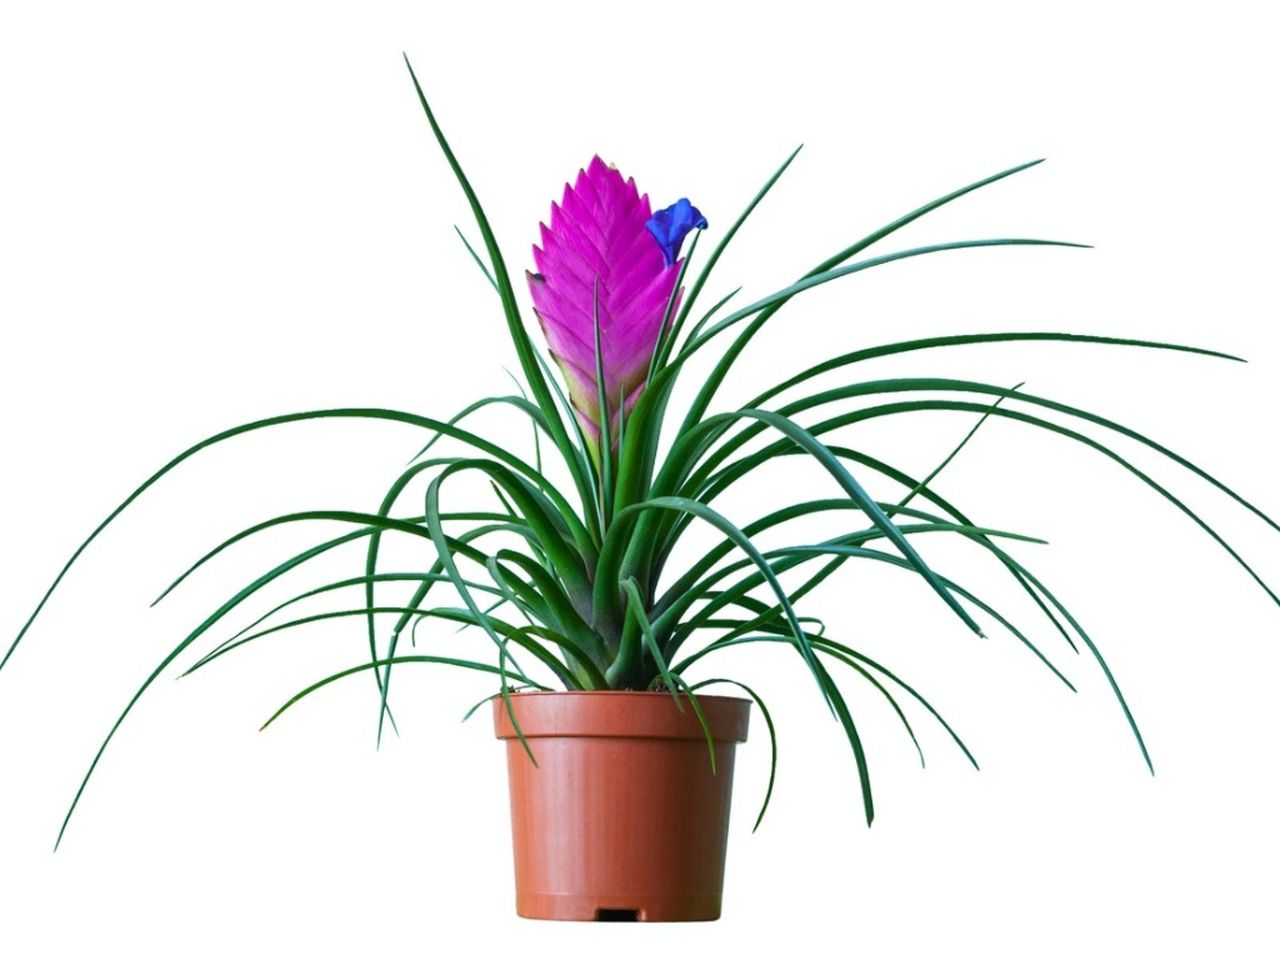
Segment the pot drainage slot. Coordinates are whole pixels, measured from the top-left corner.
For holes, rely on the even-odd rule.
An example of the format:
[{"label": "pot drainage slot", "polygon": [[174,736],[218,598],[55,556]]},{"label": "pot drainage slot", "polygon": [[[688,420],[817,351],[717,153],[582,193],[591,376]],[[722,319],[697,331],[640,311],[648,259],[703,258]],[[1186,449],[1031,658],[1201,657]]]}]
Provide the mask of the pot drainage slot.
[{"label": "pot drainage slot", "polygon": [[637,922],[639,919],[639,911],[636,909],[622,909],[598,908],[595,917],[596,921],[607,922]]}]

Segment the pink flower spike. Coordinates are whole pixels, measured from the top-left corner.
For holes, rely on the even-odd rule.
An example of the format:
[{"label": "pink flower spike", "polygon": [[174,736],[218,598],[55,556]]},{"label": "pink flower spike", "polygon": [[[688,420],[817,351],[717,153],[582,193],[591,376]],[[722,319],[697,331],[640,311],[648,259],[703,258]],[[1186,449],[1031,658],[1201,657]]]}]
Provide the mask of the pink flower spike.
[{"label": "pink flower spike", "polygon": [[634,182],[596,156],[565,190],[561,202],[551,206],[550,225],[541,224],[540,243],[532,248],[536,273],[527,274],[534,307],[551,352],[567,383],[570,401],[586,435],[598,442],[601,422],[596,374],[594,317],[598,306],[604,388],[612,430],[616,432],[620,406],[629,410],[643,391],[647,370],[661,332],[663,319],[680,271],[681,261],[667,262],[668,255],[648,225],[652,217],[648,196],[639,194]]}]

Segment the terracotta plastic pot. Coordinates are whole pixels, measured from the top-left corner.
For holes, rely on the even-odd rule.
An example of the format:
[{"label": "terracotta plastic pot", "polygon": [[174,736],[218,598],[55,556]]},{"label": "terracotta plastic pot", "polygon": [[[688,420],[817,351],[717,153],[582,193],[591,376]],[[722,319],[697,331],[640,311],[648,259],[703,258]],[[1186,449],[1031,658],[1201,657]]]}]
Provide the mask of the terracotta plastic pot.
[{"label": "terracotta plastic pot", "polygon": [[537,762],[535,767],[518,738],[502,698],[493,701],[496,736],[506,741],[511,800],[517,912],[522,917],[543,919],[669,921],[714,920],[720,916],[735,748],[747,735],[750,701],[732,697],[698,696],[713,737],[716,767],[713,774],[705,734],[688,700],[680,710],[671,694],[633,691],[513,693],[512,708]]}]

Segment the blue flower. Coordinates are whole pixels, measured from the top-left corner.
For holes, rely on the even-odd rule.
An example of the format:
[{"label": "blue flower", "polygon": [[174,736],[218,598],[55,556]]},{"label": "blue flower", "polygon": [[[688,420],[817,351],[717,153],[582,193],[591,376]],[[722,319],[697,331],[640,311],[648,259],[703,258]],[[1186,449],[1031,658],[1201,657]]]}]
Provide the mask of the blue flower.
[{"label": "blue flower", "polygon": [[690,202],[687,198],[682,198],[673,205],[657,212],[647,221],[646,226],[655,238],[662,250],[667,266],[673,265],[678,258],[681,246],[686,236],[694,229],[706,229],[708,225],[706,218]]}]

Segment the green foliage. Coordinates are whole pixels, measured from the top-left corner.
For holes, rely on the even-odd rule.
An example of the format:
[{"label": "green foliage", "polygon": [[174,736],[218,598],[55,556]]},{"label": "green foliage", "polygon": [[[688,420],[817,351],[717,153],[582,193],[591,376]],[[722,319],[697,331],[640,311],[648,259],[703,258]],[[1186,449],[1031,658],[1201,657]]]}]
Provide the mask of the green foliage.
[{"label": "green foliage", "polygon": [[[723,252],[796,157],[793,152],[752,199],[701,267],[676,313],[673,295],[644,393],[623,421],[601,417],[601,442],[588,442],[527,329],[505,263],[481,205],[413,76],[428,123],[472,210],[482,241],[477,249],[458,234],[496,293],[520,364],[519,395],[481,398],[446,421],[393,410],[351,408],[300,412],[233,427],[188,448],[151,476],[96,528],[67,562],[0,663],[6,663],[66,573],[104,528],[151,486],[201,450],[244,434],[310,419],[347,418],[397,421],[430,433],[416,457],[387,488],[376,513],[335,510],[295,513],[259,522],[215,547],[178,578],[162,597],[230,545],[283,525],[319,520],[348,524],[350,532],[319,543],[258,576],[190,631],[136,691],[105,738],[67,813],[66,825],[107,746],[142,694],[173,662],[269,584],[323,554],[355,542],[365,549],[362,575],[314,587],[266,611],[195,659],[188,673],[260,639],[329,619],[364,621],[368,661],[318,681],[286,702],[267,724],[296,702],[339,679],[367,671],[376,680],[381,734],[396,665],[426,662],[493,674],[508,705],[516,689],[665,689],[705,721],[695,692],[710,684],[734,684],[759,705],[774,755],[761,818],[773,792],[777,750],[773,718],[754,689],[737,680],[692,678],[705,658],[746,643],[790,646],[844,732],[858,769],[867,823],[874,815],[870,774],[853,712],[829,665],[845,668],[885,699],[920,751],[896,689],[937,720],[975,768],[971,751],[928,701],[879,662],[826,635],[819,621],[799,613],[801,600],[850,561],[884,563],[920,579],[969,631],[981,632],[975,614],[996,621],[1071,689],[1070,682],[1029,637],[991,605],[932,567],[916,544],[923,535],[958,537],[994,558],[1072,648],[1079,639],[1102,668],[1147,764],[1151,763],[1136,722],[1096,645],[1063,604],[999,542],[1042,541],[975,523],[938,492],[938,477],[984,422],[996,416],[1071,439],[1115,461],[1196,523],[1280,603],[1246,561],[1198,514],[1105,441],[1039,415],[1048,412],[1141,445],[1205,481],[1278,529],[1276,522],[1203,470],[1166,447],[1104,417],[1014,388],[934,377],[843,381],[838,387],[805,393],[812,378],[887,356],[986,344],[1042,341],[1180,351],[1234,360],[1227,354],[1177,344],[1041,331],[965,334],[863,347],[790,376],[739,407],[711,415],[727,371],[771,317],[805,291],[891,262],[971,247],[1080,245],[1043,240],[1006,238],[939,243],[855,259],[933,210],[1040,163],[1012,167],[927,203],[832,255],[800,279],[725,315],[726,295],[690,327],[689,318]],[[967,435],[925,478],[917,479],[861,450],[828,442],[832,431],[876,418],[940,409],[978,417]],[[710,505],[731,485],[782,455],[805,457],[834,479],[843,496],[792,503],[740,526]],[[473,659],[397,651],[403,631],[426,621],[455,625],[482,641]],[[500,408],[533,430],[534,464],[459,424],[486,406]],[[391,573],[382,568],[380,549],[385,536],[416,538],[435,555],[427,569]],[[688,360],[698,352],[721,350],[675,428],[668,406]],[[496,504],[445,512],[445,482],[462,473],[483,474]],[[831,537],[762,550],[755,538],[810,516],[828,517]],[[674,549],[696,519],[713,530],[719,542],[679,570],[670,566]],[[285,620],[278,617],[296,602],[359,588],[364,604]],[[412,599],[393,605],[377,603],[378,586],[413,584]],[[906,493],[896,502],[880,502],[868,491],[868,479],[900,485]],[[421,483],[421,515],[393,516],[398,506]],[[454,443],[454,454],[423,459],[440,440]],[[808,577],[788,590],[780,577],[793,569]],[[818,408],[832,412],[805,426],[796,417]],[[569,478],[569,490],[552,481],[558,470]],[[754,450],[746,445],[761,434],[770,440]]]}]

